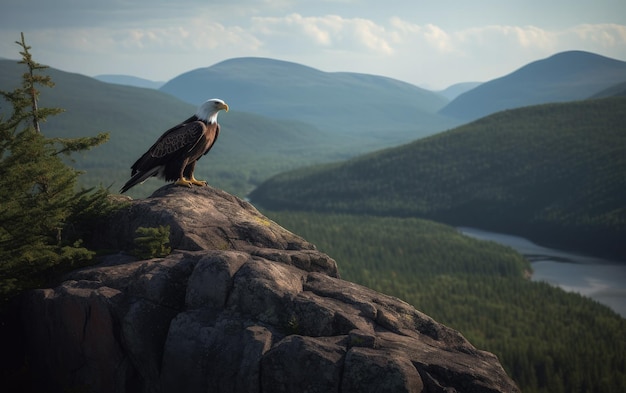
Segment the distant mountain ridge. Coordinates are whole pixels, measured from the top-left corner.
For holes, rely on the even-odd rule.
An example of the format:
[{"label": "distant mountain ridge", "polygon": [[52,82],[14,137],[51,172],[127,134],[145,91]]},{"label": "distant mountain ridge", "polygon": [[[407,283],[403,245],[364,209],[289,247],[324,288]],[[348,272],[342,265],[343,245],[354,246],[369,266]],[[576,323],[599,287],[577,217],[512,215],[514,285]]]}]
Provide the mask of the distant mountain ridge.
[{"label": "distant mountain ridge", "polygon": [[454,84],[440,91],[437,92],[442,95],[451,101],[460,95],[477,87],[484,82],[463,82],[461,83]]},{"label": "distant mountain ridge", "polygon": [[591,97],[590,98],[596,98],[619,97],[626,97],[626,81],[622,82],[624,83],[619,83],[599,92]]},{"label": "distant mountain ridge", "polygon": [[160,81],[154,81],[138,77],[127,75],[107,74],[102,75],[98,75],[93,78],[103,82],[130,86],[146,88],[155,89],[159,89],[166,82]]},{"label": "distant mountain ridge", "polygon": [[569,51],[556,54],[550,57],[530,63],[507,75],[487,82],[459,96],[440,110],[440,114],[466,121],[470,121],[502,110],[546,103],[570,101],[586,99],[601,91],[626,80],[626,62],[583,51]]},{"label": "distant mountain ridge", "polygon": [[160,90],[187,102],[197,102],[203,93],[224,99],[238,110],[259,114],[275,118],[296,120],[314,124],[321,129],[334,133],[344,133],[358,135],[363,138],[404,142],[448,128],[457,123],[435,113],[447,103],[446,99],[438,94],[401,81],[379,76],[344,72],[325,72],[296,63],[264,58],[245,57],[226,60],[210,67],[193,70],[168,81]]}]

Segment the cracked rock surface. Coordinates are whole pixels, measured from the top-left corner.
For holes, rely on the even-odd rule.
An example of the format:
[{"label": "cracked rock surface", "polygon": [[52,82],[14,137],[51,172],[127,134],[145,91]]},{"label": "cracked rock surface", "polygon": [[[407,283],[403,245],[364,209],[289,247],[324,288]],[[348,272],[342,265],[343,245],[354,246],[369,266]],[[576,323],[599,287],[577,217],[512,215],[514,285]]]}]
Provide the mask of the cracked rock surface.
[{"label": "cracked rock surface", "polygon": [[60,286],[32,291],[24,298],[23,321],[31,365],[39,377],[36,381],[45,391],[134,392],[513,392],[519,391],[493,354],[475,349],[461,334],[437,322],[400,300],[340,279],[335,261],[309,243],[261,215],[252,205],[226,193],[209,187],[189,189],[165,186],[146,199],[134,201],[115,215],[99,234],[102,248],[128,249],[136,227],[170,225],[173,252],[163,259],[137,260],[122,253],[105,257],[99,265],[72,272]]}]

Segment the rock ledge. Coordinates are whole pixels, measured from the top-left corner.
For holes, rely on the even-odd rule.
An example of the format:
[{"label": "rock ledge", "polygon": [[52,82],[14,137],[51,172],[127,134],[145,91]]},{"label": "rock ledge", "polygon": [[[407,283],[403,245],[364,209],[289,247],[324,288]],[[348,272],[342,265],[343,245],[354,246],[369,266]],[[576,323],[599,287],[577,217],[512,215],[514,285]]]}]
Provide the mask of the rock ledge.
[{"label": "rock ledge", "polygon": [[457,332],[437,322],[402,301],[340,279],[335,261],[309,243],[261,215],[251,204],[211,187],[188,189],[166,186],[156,191],[149,199],[132,201],[103,227],[98,241],[108,249],[128,249],[136,228],[170,225],[173,253],[165,258],[138,261],[122,253],[104,258],[99,265],[73,272],[58,287],[31,291],[24,299],[22,312],[29,359],[38,387],[49,392],[83,389],[90,392],[201,392],[515,392],[519,391],[493,354],[476,349]]}]

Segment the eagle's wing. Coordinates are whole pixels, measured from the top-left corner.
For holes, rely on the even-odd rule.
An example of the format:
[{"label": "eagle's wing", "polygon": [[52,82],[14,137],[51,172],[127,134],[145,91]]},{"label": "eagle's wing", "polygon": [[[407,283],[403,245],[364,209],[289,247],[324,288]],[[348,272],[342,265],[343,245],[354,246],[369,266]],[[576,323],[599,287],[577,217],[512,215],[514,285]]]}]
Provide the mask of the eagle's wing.
[{"label": "eagle's wing", "polygon": [[119,190],[123,193],[135,185],[142,182],[152,176],[156,176],[161,169],[171,160],[176,158],[176,156],[183,156],[190,151],[202,141],[206,126],[201,121],[193,121],[195,122],[183,123],[168,130],[151,146],[149,150],[140,157],[131,167],[131,179]]},{"label": "eagle's wing", "polygon": [[205,127],[202,122],[198,121],[197,122],[183,123],[172,128],[165,132],[131,167],[131,175],[133,176],[138,173],[144,172],[149,172],[158,167],[163,165],[176,155],[180,155],[190,151],[202,138]]},{"label": "eagle's wing", "polygon": [[200,141],[205,129],[204,123],[198,121],[181,125],[168,130],[149,150],[150,156],[154,158],[161,158],[174,153],[189,151]]}]

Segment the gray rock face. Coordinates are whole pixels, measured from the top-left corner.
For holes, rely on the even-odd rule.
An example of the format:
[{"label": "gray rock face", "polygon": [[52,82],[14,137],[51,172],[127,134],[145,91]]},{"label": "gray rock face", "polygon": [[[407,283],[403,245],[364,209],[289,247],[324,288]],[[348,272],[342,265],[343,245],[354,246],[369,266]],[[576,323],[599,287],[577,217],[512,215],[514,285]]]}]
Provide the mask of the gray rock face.
[{"label": "gray rock face", "polygon": [[398,299],[340,279],[335,261],[307,242],[270,221],[249,204],[226,193],[210,188],[183,189],[165,186],[146,200],[133,201],[102,229],[100,243],[105,248],[128,248],[138,226],[170,225],[173,253],[166,258],[137,261],[121,253],[105,258],[99,265],[74,272],[58,287],[32,291],[24,298],[23,319],[29,359],[41,391],[138,392],[343,392],[518,392],[494,355],[474,348],[457,332],[437,322]]}]

